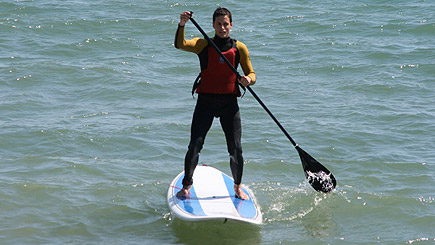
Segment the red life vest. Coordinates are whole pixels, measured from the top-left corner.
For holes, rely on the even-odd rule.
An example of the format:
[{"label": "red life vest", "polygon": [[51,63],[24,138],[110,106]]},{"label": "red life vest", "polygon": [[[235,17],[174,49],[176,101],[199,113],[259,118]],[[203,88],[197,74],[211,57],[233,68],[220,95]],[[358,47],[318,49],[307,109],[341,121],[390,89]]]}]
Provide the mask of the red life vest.
[{"label": "red life vest", "polygon": [[[208,63],[207,68],[201,71],[201,81],[196,91],[197,93],[218,94],[234,94],[240,97],[240,92],[237,85],[237,77],[230,67],[225,62],[216,50],[211,46],[208,47]],[[236,60],[236,54],[237,52],[236,43],[235,41],[233,47],[228,50],[229,51],[222,52],[223,54],[230,62],[234,67],[237,67]]]}]

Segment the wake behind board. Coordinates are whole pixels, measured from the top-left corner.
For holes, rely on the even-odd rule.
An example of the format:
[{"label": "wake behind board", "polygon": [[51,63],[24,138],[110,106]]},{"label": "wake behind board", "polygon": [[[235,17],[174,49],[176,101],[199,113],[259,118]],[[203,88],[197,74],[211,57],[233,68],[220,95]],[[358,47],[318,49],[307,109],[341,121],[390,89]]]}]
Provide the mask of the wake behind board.
[{"label": "wake behind board", "polygon": [[169,187],[167,198],[169,207],[173,216],[188,221],[219,220],[233,220],[245,222],[258,225],[262,223],[262,216],[259,205],[257,203],[255,197],[250,189],[244,186],[242,188],[245,193],[249,196],[249,200],[242,200],[235,197],[235,193],[233,188],[234,184],[233,179],[224,173],[217,169],[209,166],[196,166],[193,178],[193,184],[190,190],[190,194],[186,197],[177,197],[176,194],[182,187],[182,180],[184,177],[184,171],[179,174],[172,182]]}]

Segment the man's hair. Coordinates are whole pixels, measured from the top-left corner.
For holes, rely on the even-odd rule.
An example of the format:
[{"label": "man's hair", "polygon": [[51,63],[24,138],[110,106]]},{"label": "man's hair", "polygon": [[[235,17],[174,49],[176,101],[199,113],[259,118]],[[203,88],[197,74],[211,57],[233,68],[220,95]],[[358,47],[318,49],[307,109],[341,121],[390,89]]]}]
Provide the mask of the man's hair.
[{"label": "man's hair", "polygon": [[213,23],[214,23],[217,17],[222,16],[228,16],[229,20],[230,18],[230,23],[232,23],[232,15],[230,11],[228,9],[219,7],[214,11],[213,18]]}]

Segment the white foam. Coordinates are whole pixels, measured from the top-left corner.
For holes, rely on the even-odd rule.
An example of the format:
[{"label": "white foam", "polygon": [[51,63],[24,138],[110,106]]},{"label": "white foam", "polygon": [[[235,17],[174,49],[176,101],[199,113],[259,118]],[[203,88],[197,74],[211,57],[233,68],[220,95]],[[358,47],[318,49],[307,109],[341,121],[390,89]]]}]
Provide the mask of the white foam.
[{"label": "white foam", "polygon": [[319,182],[322,186],[322,190],[326,192],[328,192],[335,188],[332,180],[331,177],[331,173],[327,174],[326,172],[322,171],[321,171],[314,173],[306,170],[308,182],[311,184],[315,182]]}]

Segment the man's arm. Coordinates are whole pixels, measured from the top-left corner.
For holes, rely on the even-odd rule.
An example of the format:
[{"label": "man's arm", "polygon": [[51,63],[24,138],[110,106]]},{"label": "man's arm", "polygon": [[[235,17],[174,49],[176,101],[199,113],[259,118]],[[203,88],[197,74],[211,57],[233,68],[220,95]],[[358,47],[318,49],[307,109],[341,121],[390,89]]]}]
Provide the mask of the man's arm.
[{"label": "man's arm", "polygon": [[180,14],[180,22],[179,22],[175,37],[174,46],[178,49],[185,50],[183,51],[193,52],[197,54],[201,52],[203,48],[207,46],[207,42],[205,39],[195,38],[191,40],[186,40],[185,37],[185,25],[188,20],[189,20],[191,13],[187,11]]},{"label": "man's arm", "polygon": [[252,66],[250,59],[249,53],[247,48],[245,44],[239,41],[237,41],[237,47],[240,53],[240,63],[245,76],[249,77],[250,78],[249,85],[253,85],[256,81],[256,77],[255,72]]}]

